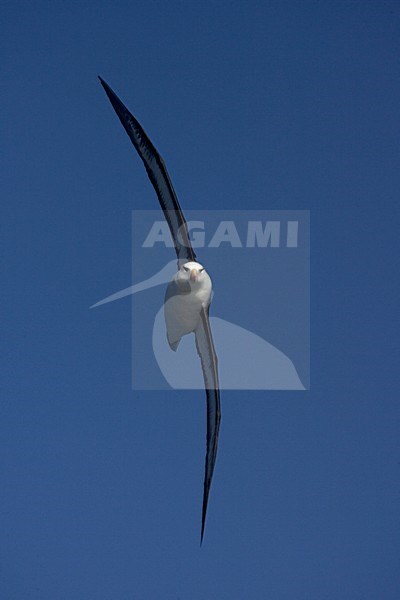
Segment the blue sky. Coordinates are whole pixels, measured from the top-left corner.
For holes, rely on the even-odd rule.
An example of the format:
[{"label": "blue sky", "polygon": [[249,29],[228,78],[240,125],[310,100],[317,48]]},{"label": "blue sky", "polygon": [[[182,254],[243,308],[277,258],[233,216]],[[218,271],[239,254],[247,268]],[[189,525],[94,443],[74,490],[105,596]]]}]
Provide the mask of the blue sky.
[{"label": "blue sky", "polygon": [[[399,3],[383,1],[351,2],[107,2],[63,3],[2,3],[2,136],[7,155],[2,165],[3,344],[1,500],[1,586],[4,599],[233,600],[394,599],[399,596],[399,438],[397,297],[399,42]],[[98,82],[101,73],[141,121],[163,155],[184,209],[311,210],[311,391],[301,392],[225,392],[219,451],[203,547],[199,543],[204,451],[205,405],[202,393],[131,390],[131,304],[128,298],[93,311],[88,306],[131,283],[131,210],[157,207],[155,195]]]}]

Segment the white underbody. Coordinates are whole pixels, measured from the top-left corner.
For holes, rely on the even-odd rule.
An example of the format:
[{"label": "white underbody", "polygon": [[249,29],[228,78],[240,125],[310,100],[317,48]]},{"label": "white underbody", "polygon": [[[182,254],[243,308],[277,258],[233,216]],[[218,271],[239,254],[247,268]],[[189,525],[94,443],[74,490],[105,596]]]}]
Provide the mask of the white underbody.
[{"label": "white underbody", "polygon": [[168,287],[164,307],[164,312],[168,341],[172,349],[176,349],[182,337],[194,331],[199,323],[201,309],[209,306],[211,298],[212,286],[211,280],[207,273],[204,271],[198,281],[194,282],[186,280],[183,283],[187,287],[190,282],[190,292],[177,294],[170,293],[176,290],[176,286],[182,284],[182,276],[179,271],[174,277]]}]

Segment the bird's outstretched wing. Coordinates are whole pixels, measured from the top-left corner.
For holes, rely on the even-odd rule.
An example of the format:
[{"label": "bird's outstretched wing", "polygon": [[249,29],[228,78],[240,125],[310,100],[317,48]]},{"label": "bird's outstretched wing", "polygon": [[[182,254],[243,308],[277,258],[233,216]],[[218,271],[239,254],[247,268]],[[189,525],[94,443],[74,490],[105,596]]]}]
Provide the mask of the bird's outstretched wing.
[{"label": "bird's outstretched wing", "polygon": [[[120,120],[144,164],[150,180],[156,192],[165,217],[170,229],[178,260],[178,268],[182,262],[196,261],[196,256],[190,242],[187,225],[163,160],[141,126],[103,79],[99,77],[101,83]],[[216,457],[220,420],[220,405],[217,361],[208,318],[208,309],[202,309],[200,321],[195,332],[197,350],[201,360],[207,398],[207,445],[205,471],[201,537],[202,542],[204,531],[208,500]]]},{"label": "bird's outstretched wing", "polygon": [[217,452],[218,439],[221,415],[218,373],[218,363],[211,332],[208,314],[208,309],[203,308],[201,312],[201,318],[195,332],[197,351],[201,361],[207,398],[207,446],[205,466],[202,518],[201,543],[203,539],[209,494],[213,475]]},{"label": "bird's outstretched wing", "polygon": [[115,111],[144,164],[149,178],[155,190],[169,227],[176,251],[179,267],[182,262],[196,261],[196,256],[190,242],[187,225],[163,160],[139,123],[104,80],[99,77],[101,83]]}]

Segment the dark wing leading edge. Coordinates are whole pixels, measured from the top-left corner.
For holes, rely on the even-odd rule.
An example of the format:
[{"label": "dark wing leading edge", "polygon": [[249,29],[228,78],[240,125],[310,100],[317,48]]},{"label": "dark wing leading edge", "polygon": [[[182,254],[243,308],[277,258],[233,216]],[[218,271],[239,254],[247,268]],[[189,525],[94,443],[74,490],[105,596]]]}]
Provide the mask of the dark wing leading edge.
[{"label": "dark wing leading edge", "polygon": [[[113,107],[145,166],[149,178],[155,190],[172,236],[178,260],[178,268],[183,262],[196,261],[196,256],[190,242],[186,221],[184,217],[163,160],[141,126],[103,79],[99,77],[101,83]],[[220,420],[220,404],[217,359],[212,338],[208,317],[208,310],[202,309],[201,318],[195,333],[197,350],[201,361],[207,397],[207,445],[205,471],[201,537],[202,542],[204,531],[208,500],[216,457]]]},{"label": "dark wing leading edge", "polygon": [[104,80],[99,77],[101,83],[114,109],[144,164],[149,178],[156,192],[170,230],[176,251],[178,262],[196,261],[196,256],[190,243],[186,221],[184,217],[163,160],[139,123],[124,105]]},{"label": "dark wing leading edge", "polygon": [[208,309],[203,308],[201,312],[201,318],[195,332],[197,352],[201,360],[207,398],[207,449],[206,453],[204,487],[202,515],[201,543],[203,539],[207,508],[210,489],[213,475],[217,452],[218,439],[221,416],[219,386],[217,364],[218,363],[211,332],[208,315]]}]

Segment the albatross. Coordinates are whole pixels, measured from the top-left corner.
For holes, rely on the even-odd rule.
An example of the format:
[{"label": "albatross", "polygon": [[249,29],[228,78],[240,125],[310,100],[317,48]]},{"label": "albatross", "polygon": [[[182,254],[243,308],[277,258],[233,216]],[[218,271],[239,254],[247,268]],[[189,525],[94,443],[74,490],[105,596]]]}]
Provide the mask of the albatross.
[{"label": "albatross", "polygon": [[221,413],[217,358],[214,346],[209,319],[209,311],[212,293],[212,282],[204,266],[198,262],[189,238],[188,227],[166,168],[164,161],[138,121],[129,111],[106,82],[99,76],[100,82],[132,143],[143,162],[149,178],[157,195],[161,207],[170,230],[177,257],[178,269],[166,291],[164,307],[164,313],[168,342],[172,351],[176,351],[182,337],[191,333],[195,333],[195,341],[202,368],[207,406],[207,420],[206,451],[201,532],[201,544],[203,540],[210,489],[216,460]]}]

